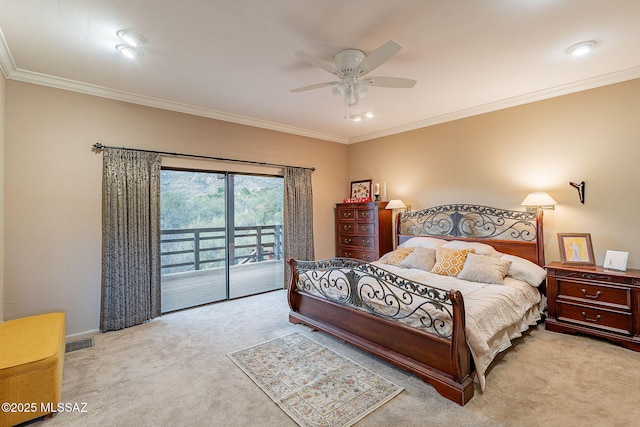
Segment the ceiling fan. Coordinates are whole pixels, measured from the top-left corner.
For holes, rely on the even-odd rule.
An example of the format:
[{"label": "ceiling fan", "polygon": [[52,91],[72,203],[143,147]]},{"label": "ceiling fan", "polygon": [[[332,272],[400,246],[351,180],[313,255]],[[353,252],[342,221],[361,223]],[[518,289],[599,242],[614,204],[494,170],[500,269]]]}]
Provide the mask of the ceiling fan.
[{"label": "ceiling fan", "polygon": [[334,58],[335,65],[329,63],[302,51],[295,52],[296,55],[310,63],[335,75],[339,80],[316,84],[291,90],[291,92],[299,92],[321,88],[329,86],[334,86],[333,90],[334,94],[345,95],[345,105],[349,107],[357,105],[361,96],[365,93],[368,86],[395,88],[411,88],[416,84],[416,80],[396,77],[381,77],[367,76],[367,74],[380,66],[398,52],[402,47],[394,41],[390,40],[372,52],[368,55],[358,49],[347,49],[339,51]]}]

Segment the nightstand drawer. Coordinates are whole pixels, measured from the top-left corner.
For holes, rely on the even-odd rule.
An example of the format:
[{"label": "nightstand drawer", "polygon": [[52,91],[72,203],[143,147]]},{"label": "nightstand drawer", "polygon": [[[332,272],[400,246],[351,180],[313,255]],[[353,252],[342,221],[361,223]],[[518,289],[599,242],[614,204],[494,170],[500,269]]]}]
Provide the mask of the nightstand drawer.
[{"label": "nightstand drawer", "polygon": [[351,246],[365,248],[373,248],[375,243],[375,236],[341,236],[339,242],[341,246]]},{"label": "nightstand drawer", "polygon": [[376,260],[374,252],[355,249],[345,248],[342,247],[338,249],[338,257],[353,258],[360,259],[367,262],[371,262]]},{"label": "nightstand drawer", "polygon": [[600,305],[611,306],[618,308],[631,310],[631,290],[620,286],[616,287],[608,286],[604,284],[595,285],[586,283],[565,280],[559,276],[556,280],[557,284],[557,299],[573,299]]},{"label": "nightstand drawer", "polygon": [[558,301],[557,304],[557,319],[564,322],[580,324],[580,325],[625,335],[631,335],[632,325],[632,314],[602,309],[598,309],[587,306]]}]

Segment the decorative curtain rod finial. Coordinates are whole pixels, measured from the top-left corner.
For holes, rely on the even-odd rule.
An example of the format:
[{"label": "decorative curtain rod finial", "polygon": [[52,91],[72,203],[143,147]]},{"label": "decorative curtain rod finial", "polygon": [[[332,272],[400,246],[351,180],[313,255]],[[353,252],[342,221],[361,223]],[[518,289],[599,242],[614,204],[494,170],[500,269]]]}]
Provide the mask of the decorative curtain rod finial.
[{"label": "decorative curtain rod finial", "polygon": [[104,144],[103,144],[100,142],[93,144],[92,149],[93,147],[93,151],[99,152],[105,148]]}]

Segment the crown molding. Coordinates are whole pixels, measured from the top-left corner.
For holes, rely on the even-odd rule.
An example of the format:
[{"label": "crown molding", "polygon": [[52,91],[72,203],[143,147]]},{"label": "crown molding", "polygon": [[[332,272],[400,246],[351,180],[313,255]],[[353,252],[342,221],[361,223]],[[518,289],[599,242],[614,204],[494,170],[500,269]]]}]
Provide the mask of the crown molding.
[{"label": "crown molding", "polygon": [[57,88],[110,99],[209,118],[317,139],[346,144],[352,144],[405,132],[503,109],[517,106],[634,79],[640,78],[640,66],[538,91],[489,103],[426,119],[350,138],[305,129],[194,106],[107,88],[19,69],[16,66],[3,34],[0,28],[0,69],[7,79]]},{"label": "crown molding", "polygon": [[5,77],[5,78],[9,78],[12,73],[16,71],[15,63],[9,49],[5,38],[3,33],[0,28],[0,69]]},{"label": "crown molding", "polygon": [[194,115],[245,125],[312,138],[347,144],[349,139],[334,135],[318,132],[281,124],[204,108],[169,101],[165,100],[107,88],[52,76],[23,70],[16,69],[6,78],[14,80],[82,93],[115,100]]},{"label": "crown molding", "polygon": [[348,139],[348,144],[366,141],[405,132],[473,116],[500,110],[569,94],[635,79],[640,77],[640,66],[599,76],[571,83],[550,88],[470,108],[435,117],[430,118],[407,124]]}]

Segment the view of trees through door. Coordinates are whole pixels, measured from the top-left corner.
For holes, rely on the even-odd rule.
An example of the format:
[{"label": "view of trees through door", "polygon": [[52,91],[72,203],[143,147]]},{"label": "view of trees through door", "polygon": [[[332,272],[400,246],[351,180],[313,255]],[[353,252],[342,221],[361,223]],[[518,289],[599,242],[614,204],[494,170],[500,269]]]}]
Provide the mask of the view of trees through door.
[{"label": "view of trees through door", "polygon": [[227,299],[231,299],[282,288],[284,267],[283,248],[283,177],[270,176],[163,169],[161,173],[161,213],[162,313]]}]

